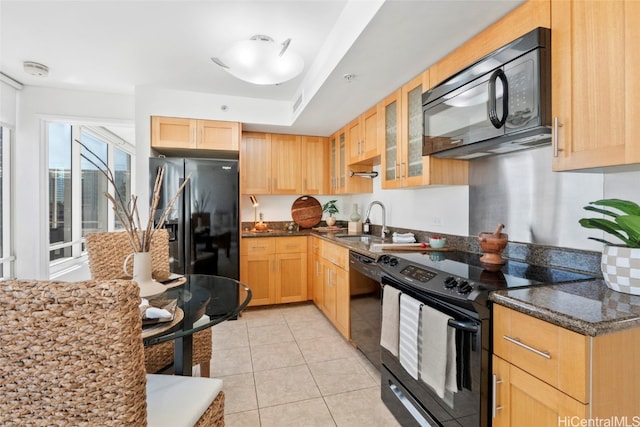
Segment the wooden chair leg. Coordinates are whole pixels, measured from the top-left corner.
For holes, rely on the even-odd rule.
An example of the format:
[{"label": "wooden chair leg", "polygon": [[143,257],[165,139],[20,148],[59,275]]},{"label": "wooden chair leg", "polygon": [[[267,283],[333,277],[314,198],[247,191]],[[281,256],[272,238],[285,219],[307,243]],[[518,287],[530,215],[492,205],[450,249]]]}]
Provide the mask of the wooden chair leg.
[{"label": "wooden chair leg", "polygon": [[207,363],[202,363],[198,366],[200,366],[200,376],[209,378],[210,376],[210,362],[205,362]]}]

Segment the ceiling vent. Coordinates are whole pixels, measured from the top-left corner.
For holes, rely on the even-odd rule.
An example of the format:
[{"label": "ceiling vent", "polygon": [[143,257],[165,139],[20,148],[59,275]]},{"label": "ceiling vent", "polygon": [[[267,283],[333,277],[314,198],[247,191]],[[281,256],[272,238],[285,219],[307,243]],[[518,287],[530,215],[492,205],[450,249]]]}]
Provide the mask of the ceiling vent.
[{"label": "ceiling vent", "polygon": [[294,103],[293,106],[293,112],[296,112],[302,103],[303,97],[303,93],[301,93]]}]

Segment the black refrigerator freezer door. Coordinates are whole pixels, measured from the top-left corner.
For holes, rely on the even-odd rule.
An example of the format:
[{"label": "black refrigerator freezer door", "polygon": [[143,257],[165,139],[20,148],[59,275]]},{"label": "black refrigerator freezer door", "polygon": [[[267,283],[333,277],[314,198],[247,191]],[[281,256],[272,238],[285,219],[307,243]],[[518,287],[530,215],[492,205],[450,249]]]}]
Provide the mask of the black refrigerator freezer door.
[{"label": "black refrigerator freezer door", "polygon": [[[154,215],[154,222],[157,223],[166,207],[177,192],[184,179],[184,159],[162,158],[150,158],[149,165],[150,204],[153,199],[153,190],[157,173],[161,167],[165,167],[165,171],[164,178],[159,196],[159,203]],[[185,250],[185,243],[186,239],[185,232],[184,201],[185,193],[183,192],[175,202],[165,222],[164,227],[168,229],[170,238],[169,248],[170,252],[170,268],[172,272],[180,274],[187,274],[187,266]]]}]

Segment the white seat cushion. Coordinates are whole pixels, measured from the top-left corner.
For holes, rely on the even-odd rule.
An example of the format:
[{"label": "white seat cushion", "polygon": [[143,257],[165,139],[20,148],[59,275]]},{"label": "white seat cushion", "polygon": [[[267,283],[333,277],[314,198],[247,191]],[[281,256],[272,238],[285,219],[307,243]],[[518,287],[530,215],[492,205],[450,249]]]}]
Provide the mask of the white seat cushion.
[{"label": "white seat cushion", "polygon": [[151,427],[193,427],[222,389],[223,383],[222,379],[180,376],[151,374],[147,374],[146,392],[147,396],[147,425]]}]

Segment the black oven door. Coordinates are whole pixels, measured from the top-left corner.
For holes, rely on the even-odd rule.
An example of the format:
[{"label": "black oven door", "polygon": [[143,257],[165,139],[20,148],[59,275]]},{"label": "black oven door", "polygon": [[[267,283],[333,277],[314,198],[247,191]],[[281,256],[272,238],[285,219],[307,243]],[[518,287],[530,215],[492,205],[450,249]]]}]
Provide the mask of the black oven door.
[{"label": "black oven door", "polygon": [[419,300],[423,303],[451,316],[450,326],[456,328],[456,355],[458,383],[458,390],[450,399],[442,399],[425,383],[421,379],[416,380],[403,368],[397,357],[384,348],[381,349],[382,369],[382,400],[402,425],[463,426],[488,426],[488,393],[489,351],[482,346],[482,322],[474,317],[450,304],[425,295],[386,276],[382,276],[382,285],[391,285]]}]

